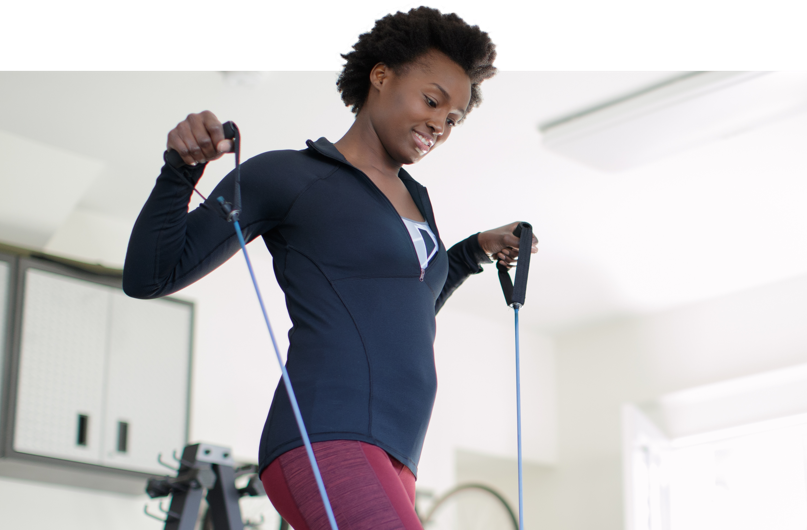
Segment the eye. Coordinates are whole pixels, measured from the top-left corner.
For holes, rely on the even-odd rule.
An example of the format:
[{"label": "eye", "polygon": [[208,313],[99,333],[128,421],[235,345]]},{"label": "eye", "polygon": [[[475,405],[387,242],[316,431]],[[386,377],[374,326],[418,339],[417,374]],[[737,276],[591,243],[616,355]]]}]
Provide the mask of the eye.
[{"label": "eye", "polygon": [[435,108],[437,107],[437,103],[432,99],[427,96],[425,96],[425,99],[427,103],[430,107]]},{"label": "eye", "polygon": [[447,123],[450,127],[454,127],[456,126],[456,122],[452,119],[447,119]]}]

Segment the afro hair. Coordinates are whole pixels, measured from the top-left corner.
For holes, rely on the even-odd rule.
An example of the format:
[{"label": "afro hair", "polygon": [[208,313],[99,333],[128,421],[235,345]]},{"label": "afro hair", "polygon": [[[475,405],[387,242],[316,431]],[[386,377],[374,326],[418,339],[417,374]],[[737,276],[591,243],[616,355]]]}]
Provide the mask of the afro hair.
[{"label": "afro hair", "polygon": [[419,7],[404,13],[390,14],[378,20],[372,30],[359,36],[352,52],[341,55],[347,61],[336,83],[345,105],[350,106],[353,113],[358,113],[365,102],[370,88],[370,72],[376,64],[383,63],[394,70],[400,71],[431,50],[439,50],[461,67],[471,80],[471,98],[465,114],[481,103],[480,83],[496,74],[496,69],[492,64],[496,57],[496,50],[487,33],[480,30],[478,26],[470,26],[455,14],[441,14],[438,10],[426,7]]}]

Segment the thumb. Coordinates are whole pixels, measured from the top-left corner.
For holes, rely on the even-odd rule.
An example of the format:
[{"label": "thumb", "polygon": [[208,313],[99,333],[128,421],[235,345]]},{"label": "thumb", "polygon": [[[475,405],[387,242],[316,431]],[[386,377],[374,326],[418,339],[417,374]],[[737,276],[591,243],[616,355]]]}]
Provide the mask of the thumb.
[{"label": "thumb", "polygon": [[232,152],[234,147],[234,142],[229,139],[225,139],[218,142],[217,147],[217,151],[220,153],[225,153]]}]

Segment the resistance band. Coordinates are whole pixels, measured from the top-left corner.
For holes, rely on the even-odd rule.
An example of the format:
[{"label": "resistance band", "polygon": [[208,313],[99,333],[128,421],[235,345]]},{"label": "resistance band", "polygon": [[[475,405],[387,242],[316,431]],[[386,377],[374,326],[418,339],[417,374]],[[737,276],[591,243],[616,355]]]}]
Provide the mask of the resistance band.
[{"label": "resistance band", "polygon": [[[226,202],[223,197],[216,198],[228,220],[233,223],[255,290],[280,368],[282,373],[282,377],[294,414],[316,481],[332,530],[338,530],[336,522],[312,448],[287,371],[282,360],[257,282],[252,268],[239,222],[241,209],[240,168],[240,133],[236,125],[229,121],[222,124],[225,138],[234,140],[235,166],[235,173],[234,198],[233,203]],[[172,166],[179,168],[186,164],[175,150],[170,150],[167,156],[167,160]]]},{"label": "resistance band", "polygon": [[515,345],[516,369],[517,419],[518,470],[519,530],[524,530],[523,503],[522,436],[521,427],[520,371],[519,326],[519,309],[525,304],[526,291],[532,244],[532,227],[529,223],[520,222],[513,233],[519,240],[519,253],[517,265],[515,287],[510,277],[507,266],[501,262],[497,262],[498,275],[504,296],[508,306],[513,307],[515,315]]}]

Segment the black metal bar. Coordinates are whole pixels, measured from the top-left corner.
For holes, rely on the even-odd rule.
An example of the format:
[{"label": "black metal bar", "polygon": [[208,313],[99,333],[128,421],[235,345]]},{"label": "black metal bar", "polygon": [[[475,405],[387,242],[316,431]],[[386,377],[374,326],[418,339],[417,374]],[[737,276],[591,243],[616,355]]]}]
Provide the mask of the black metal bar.
[{"label": "black metal bar", "polygon": [[[244,468],[235,469],[231,449],[205,444],[194,444],[185,446],[181,458],[176,459],[181,463],[176,477],[151,478],[148,482],[146,491],[151,498],[171,496],[171,503],[166,515],[164,530],[194,530],[197,520],[202,499],[206,494],[213,526],[217,530],[245,530],[238,502],[242,493],[235,486],[235,478]],[[245,488],[245,494],[258,493],[258,488],[251,482],[252,487]]]},{"label": "black metal bar", "polygon": [[210,507],[213,526],[216,530],[243,530],[244,528],[238,503],[240,495],[235,486],[235,475],[233,467],[213,464],[213,469],[217,476],[216,485],[207,492],[207,502]]}]

